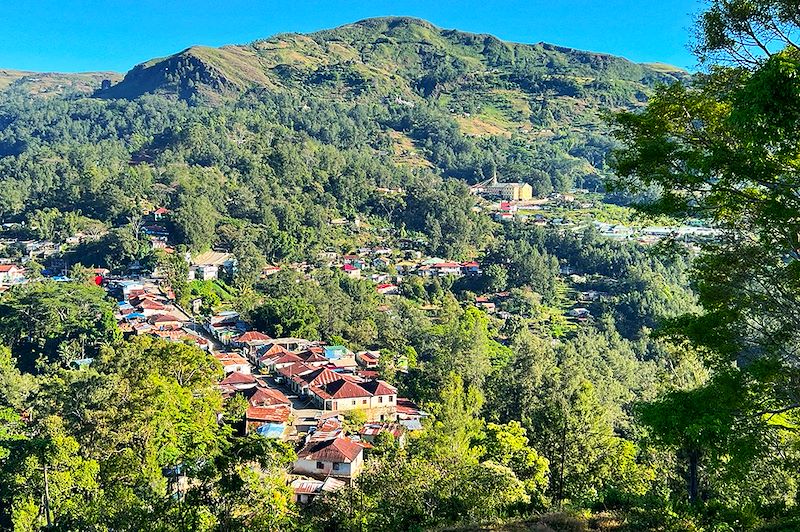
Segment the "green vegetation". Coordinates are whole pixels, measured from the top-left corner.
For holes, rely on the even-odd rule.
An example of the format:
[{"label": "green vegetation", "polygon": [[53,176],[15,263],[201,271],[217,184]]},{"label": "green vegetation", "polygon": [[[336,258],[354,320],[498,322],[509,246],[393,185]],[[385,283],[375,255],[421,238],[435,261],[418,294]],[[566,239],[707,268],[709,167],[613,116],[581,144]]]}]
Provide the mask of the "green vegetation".
[{"label": "green vegetation", "polygon": [[[113,530],[416,531],[502,526],[514,529],[691,530],[793,530],[798,526],[798,263],[798,66],[796,2],[755,2],[713,2],[700,22],[700,56],[736,61],[682,85],[683,73],[665,65],[636,65],[621,59],[543,44],[525,45],[444,29],[408,18],[373,19],[309,35],[281,35],[246,46],[191,49],[135,67],[119,84],[88,97],[32,98],[16,84],[0,93],[0,209],[15,260],[26,252],[24,239],[51,239],[74,281],[41,280],[39,264],[27,262],[33,279],[0,295],[0,529]],[[257,329],[272,336],[300,336],[360,350],[380,350],[379,372],[430,415],[402,442],[383,432],[367,450],[364,471],[351,484],[303,506],[293,503],[286,473],[296,456],[290,444],[236,433],[243,401],[225,403],[217,384],[223,373],[214,358],[191,345],[120,333],[114,321],[114,303],[92,281],[94,265],[120,272],[158,269],[182,306],[199,298],[201,315],[235,308]],[[548,215],[582,223],[543,227],[522,220],[497,225],[478,209],[466,186],[495,174],[531,183],[538,195],[580,186],[592,190],[590,208],[555,202]],[[480,261],[481,276],[404,276],[397,296],[380,295],[373,280],[353,278],[324,259],[390,243],[392,263],[406,253]],[[647,223],[616,204],[633,201],[646,216],[712,219],[723,235],[700,248],[603,238],[589,221]],[[184,253],[227,250],[237,265],[223,280],[189,282]],[[613,193],[601,196],[606,153],[615,147]],[[355,434],[366,417],[350,413],[343,430]],[[600,114],[619,110],[613,139]],[[786,46],[764,56],[763,34]],[[164,235],[155,247],[145,227]]]}]

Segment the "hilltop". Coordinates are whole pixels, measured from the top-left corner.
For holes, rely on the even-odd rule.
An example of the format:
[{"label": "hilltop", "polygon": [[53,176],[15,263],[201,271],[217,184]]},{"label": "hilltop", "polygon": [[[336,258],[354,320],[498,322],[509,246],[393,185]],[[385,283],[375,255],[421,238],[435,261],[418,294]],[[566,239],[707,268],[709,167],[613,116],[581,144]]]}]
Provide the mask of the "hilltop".
[{"label": "hilltop", "polygon": [[0,69],[0,92],[15,91],[26,96],[45,96],[73,94],[89,95],[100,87],[103,81],[118,82],[124,78],[121,74],[113,72],[61,73],[51,72],[38,72]]},{"label": "hilltop", "polygon": [[405,17],[385,17],[364,20],[333,29],[307,34],[281,34],[245,45],[217,47],[194,46],[168,57],[149,60],[133,68],[121,82],[97,95],[112,98],[132,98],[151,92],[173,94],[185,99],[195,96],[231,95],[255,89],[292,90],[301,87],[335,94],[341,97],[355,97],[367,93],[436,97],[481,84],[505,86],[527,93],[548,91],[568,95],[584,90],[591,91],[613,88],[602,84],[616,82],[620,90],[635,98],[638,91],[659,81],[667,82],[687,76],[684,71],[662,64],[637,64],[611,55],[580,51],[545,43],[527,44],[504,42],[491,35],[441,29],[426,21]]}]

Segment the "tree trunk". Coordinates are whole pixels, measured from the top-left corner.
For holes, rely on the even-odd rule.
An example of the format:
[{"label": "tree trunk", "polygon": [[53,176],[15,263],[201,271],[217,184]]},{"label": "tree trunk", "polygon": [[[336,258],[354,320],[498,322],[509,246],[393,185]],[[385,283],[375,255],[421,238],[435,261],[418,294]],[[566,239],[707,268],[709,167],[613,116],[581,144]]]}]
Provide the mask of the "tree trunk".
[{"label": "tree trunk", "polygon": [[699,496],[698,467],[700,452],[695,449],[689,451],[688,456],[689,463],[688,474],[688,496],[690,504],[694,504],[698,502]]}]

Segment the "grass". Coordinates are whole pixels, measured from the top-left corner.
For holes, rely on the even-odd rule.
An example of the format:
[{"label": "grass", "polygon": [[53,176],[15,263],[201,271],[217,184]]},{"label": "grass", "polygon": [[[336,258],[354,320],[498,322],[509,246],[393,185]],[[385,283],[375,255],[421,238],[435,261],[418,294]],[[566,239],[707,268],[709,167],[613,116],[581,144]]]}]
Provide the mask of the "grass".
[{"label": "grass", "polygon": [[394,151],[393,158],[395,163],[402,165],[419,168],[432,168],[433,164],[424,157],[419,151],[411,138],[401,132],[391,130],[388,134],[393,142],[392,146]]}]

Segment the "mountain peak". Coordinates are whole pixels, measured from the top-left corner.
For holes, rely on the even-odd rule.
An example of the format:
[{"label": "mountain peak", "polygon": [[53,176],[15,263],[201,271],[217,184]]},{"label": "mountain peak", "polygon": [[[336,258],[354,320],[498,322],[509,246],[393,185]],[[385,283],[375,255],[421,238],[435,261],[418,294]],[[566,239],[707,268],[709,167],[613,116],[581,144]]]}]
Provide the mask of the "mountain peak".
[{"label": "mountain peak", "polygon": [[281,34],[246,45],[235,45],[216,48],[195,45],[169,57],[150,60],[133,68],[120,83],[96,93],[102,98],[132,98],[151,92],[173,95],[188,100],[197,97],[215,99],[238,95],[252,89],[282,90],[300,88],[305,91],[324,91],[337,98],[346,98],[369,92],[381,94],[396,93],[426,97],[435,96],[449,85],[494,75],[510,83],[524,71],[536,77],[559,76],[572,80],[616,79],[637,82],[677,77],[677,69],[657,68],[636,64],[615,56],[578,51],[545,43],[534,45],[505,42],[491,35],[442,29],[427,21],[413,17],[394,16],[365,19],[338,27],[307,34],[291,33]]}]

